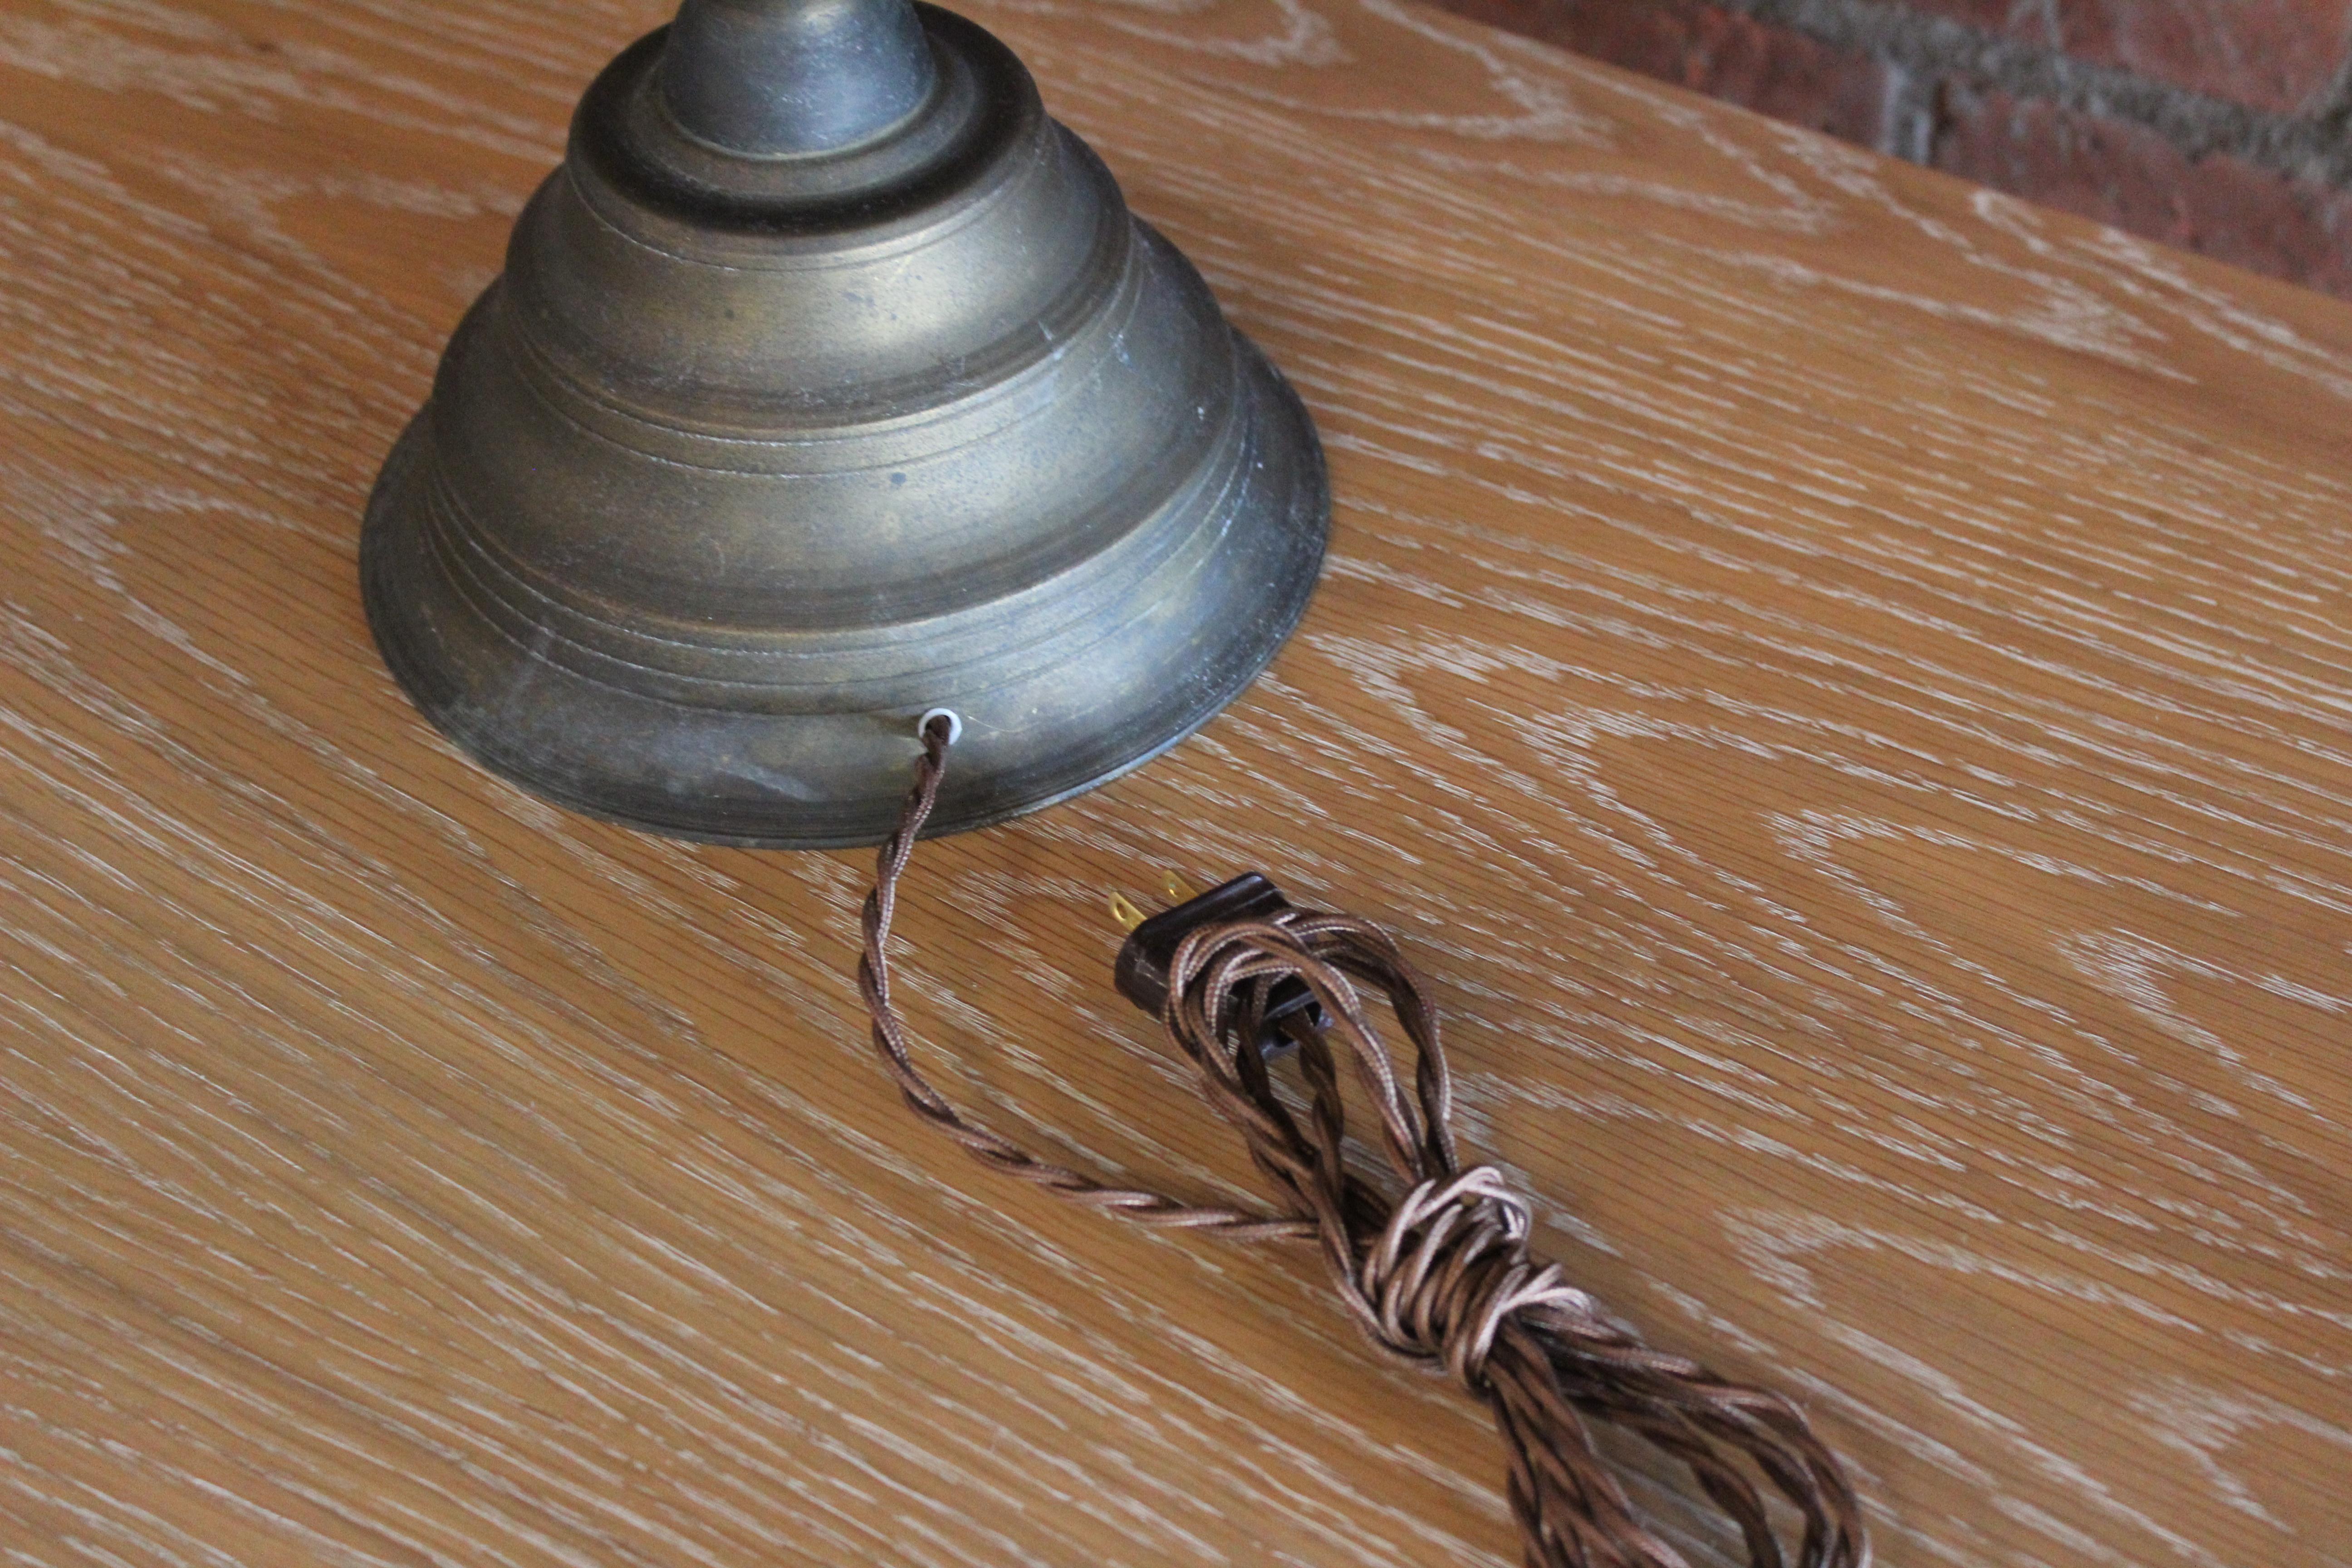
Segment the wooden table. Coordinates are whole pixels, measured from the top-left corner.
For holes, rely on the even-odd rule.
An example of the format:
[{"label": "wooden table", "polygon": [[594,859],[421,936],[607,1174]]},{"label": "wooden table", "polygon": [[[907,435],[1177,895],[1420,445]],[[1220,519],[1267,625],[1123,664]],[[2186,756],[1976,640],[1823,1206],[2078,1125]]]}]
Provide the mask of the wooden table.
[{"label": "wooden table", "polygon": [[[1797,1393],[1858,1469],[1886,1564],[2343,1564],[2352,1521],[2352,310],[1389,0],[975,5],[1298,383],[1325,425],[1340,498],[1329,574],[1299,638],[1244,702],[1170,758],[1097,796],[927,853],[905,919],[913,1016],[952,1092],[1077,1163],[1207,1196],[1255,1190],[1162,1043],[1109,990],[1105,889],[1264,866],[1304,896],[1390,921],[1450,1006],[1469,1145],[1543,1195],[1546,1247],[1654,1339]],[[357,516],[373,475],[597,65],[660,16],[662,0],[8,0],[0,8],[0,1559],[50,1564],[1497,1564],[1516,1558],[1485,1417],[1441,1382],[1381,1362],[1340,1317],[1311,1255],[1137,1234],[999,1184],[909,1123],[866,1057],[847,972],[866,858],[698,849],[567,817],[476,772],[421,725],[374,657],[353,582]],[[1714,1561],[1685,1484],[1657,1468],[1642,1500]]]}]

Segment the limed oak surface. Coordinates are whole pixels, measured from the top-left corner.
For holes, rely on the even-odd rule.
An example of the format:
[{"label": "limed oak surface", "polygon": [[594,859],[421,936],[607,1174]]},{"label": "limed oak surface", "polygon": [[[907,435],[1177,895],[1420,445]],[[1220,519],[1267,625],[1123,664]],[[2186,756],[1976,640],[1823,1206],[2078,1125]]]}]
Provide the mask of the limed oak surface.
[{"label": "limed oak surface", "polygon": [[[1236,1144],[1109,985],[1105,889],[1262,866],[1303,896],[1390,921],[1449,1005],[1468,1146],[1539,1194],[1545,1247],[1653,1338],[1796,1393],[1857,1469],[1886,1564],[2323,1565],[2352,1544],[2352,310],[1387,0],[975,4],[1302,388],[1328,432],[1339,500],[1328,579],[1298,638],[1249,699],[1175,754],[1090,799],[925,852],[908,902],[908,1001],[944,1083],[1074,1163],[1209,1198],[1253,1191]],[[865,858],[692,848],[562,816],[472,769],[418,722],[371,650],[353,576],[366,487],[596,67],[659,17],[660,0],[5,0],[0,42],[0,1559],[13,1564],[1501,1564],[1516,1555],[1486,1422],[1443,1382],[1381,1362],[1342,1320],[1310,1254],[1138,1234],[997,1184],[908,1122],[868,1060],[847,974]],[[1702,1561],[1722,1547],[1671,1473],[1640,1494]]]}]

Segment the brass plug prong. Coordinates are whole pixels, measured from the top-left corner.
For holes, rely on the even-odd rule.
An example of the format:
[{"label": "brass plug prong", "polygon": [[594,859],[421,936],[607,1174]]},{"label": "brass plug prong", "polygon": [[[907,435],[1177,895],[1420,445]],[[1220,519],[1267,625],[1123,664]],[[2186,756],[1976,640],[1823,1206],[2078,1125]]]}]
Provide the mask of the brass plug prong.
[{"label": "brass plug prong", "polygon": [[1148,918],[1142,910],[1122,892],[1115,890],[1110,893],[1108,903],[1111,914],[1124,931],[1130,933],[1143,924]]}]

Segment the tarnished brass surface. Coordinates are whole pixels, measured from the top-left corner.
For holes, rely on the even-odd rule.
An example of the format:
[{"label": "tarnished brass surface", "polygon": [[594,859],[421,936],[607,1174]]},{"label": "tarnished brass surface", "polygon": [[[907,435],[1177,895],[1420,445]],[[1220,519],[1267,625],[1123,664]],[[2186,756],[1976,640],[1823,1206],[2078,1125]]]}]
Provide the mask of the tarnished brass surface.
[{"label": "tarnished brass surface", "polygon": [[[483,763],[562,804],[666,833],[781,847],[845,846],[880,838],[903,794],[916,715],[944,705],[966,721],[938,832],[974,827],[1091,787],[1166,749],[1232,700],[1281,646],[1311,594],[1328,521],[1328,483],[1312,425],[1288,385],[1227,323],[1192,266],[1127,209],[1112,178],[1083,143],[1047,118],[1026,70],[976,25],[926,6],[908,30],[904,0],[694,0],[679,24],[730,41],[664,58],[669,30],[629,48],[591,88],[575,119],[569,155],[519,220],[504,275],[472,310],[447,350],[431,400],[388,460],[370,506],[362,563],[369,616],[388,663],[431,720]],[[876,91],[764,100],[710,73],[775,67],[803,32],[835,51],[856,26],[873,28]],[[917,36],[929,47],[929,77],[889,49]],[[928,79],[928,93],[907,113],[905,83]]]}]

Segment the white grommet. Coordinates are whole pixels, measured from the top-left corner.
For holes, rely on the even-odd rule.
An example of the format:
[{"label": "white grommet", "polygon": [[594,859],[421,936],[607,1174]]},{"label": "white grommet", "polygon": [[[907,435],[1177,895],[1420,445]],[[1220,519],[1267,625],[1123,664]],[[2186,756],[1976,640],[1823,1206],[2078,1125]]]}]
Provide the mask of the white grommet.
[{"label": "white grommet", "polygon": [[944,718],[950,722],[948,742],[951,747],[961,740],[963,731],[963,720],[955,710],[942,707],[929,710],[918,721],[917,732],[919,736],[927,731],[934,719]]}]

